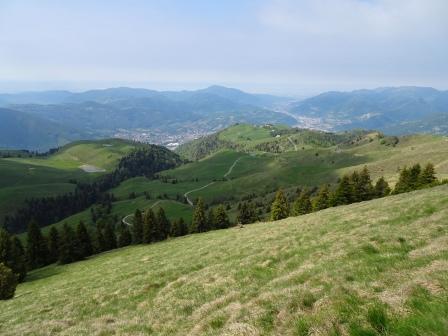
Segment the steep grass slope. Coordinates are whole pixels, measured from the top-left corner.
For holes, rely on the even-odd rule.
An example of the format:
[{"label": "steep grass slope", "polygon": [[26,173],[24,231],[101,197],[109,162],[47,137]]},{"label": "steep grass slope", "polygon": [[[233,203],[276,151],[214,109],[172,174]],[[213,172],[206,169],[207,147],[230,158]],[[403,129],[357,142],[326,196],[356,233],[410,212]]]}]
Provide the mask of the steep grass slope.
[{"label": "steep grass slope", "polygon": [[189,236],[151,245],[126,248],[94,257],[89,260],[66,266],[52,266],[32,272],[26,282],[20,285],[13,300],[0,302],[0,334],[5,335],[40,335],[47,334],[72,335],[365,335],[447,335],[448,326],[448,185],[353,205],[329,209],[317,213],[276,222],[248,225],[242,229],[235,228]]}]

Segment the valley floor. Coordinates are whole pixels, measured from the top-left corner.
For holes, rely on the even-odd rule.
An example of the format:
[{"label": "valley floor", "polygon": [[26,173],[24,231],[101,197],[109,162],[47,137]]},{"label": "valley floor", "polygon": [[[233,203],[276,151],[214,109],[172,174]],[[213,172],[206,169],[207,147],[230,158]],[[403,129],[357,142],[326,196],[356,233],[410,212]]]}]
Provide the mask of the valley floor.
[{"label": "valley floor", "polygon": [[448,335],[448,185],[434,188],[326,210],[277,222],[261,223],[178,238],[156,244],[126,248],[103,254],[82,262],[63,266],[51,266],[32,272],[27,281],[19,286],[14,299],[0,303],[0,335],[304,335]]}]

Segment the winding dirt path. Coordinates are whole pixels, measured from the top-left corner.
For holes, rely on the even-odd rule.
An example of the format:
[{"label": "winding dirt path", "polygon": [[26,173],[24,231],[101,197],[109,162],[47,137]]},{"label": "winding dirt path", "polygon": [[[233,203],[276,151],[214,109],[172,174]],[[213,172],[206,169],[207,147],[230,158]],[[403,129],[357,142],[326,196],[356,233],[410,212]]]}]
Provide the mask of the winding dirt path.
[{"label": "winding dirt path", "polygon": [[294,150],[297,151],[297,146],[294,142],[291,137],[288,137],[288,139],[293,146],[294,146]]},{"label": "winding dirt path", "polygon": [[[193,201],[188,197],[188,195],[194,192],[202,190],[216,183],[216,181],[212,181],[212,182],[198,188],[188,191],[183,195],[187,201],[189,205],[193,207],[194,205]],[[225,179],[230,180],[228,177],[232,172],[237,163],[245,156],[241,156],[232,163],[228,170],[223,176]],[[129,214],[122,219],[122,221],[125,225],[132,226],[132,224],[127,220],[134,216],[133,214]],[[156,202],[149,208],[151,209],[157,205],[162,201],[160,200]]]},{"label": "winding dirt path", "polygon": [[[122,219],[122,223],[129,226],[132,226],[132,222],[131,224],[128,220],[128,218],[130,218],[134,216],[134,214],[130,214],[126,216]],[[153,208],[161,202],[161,200],[159,200],[153,204],[150,208],[151,209]]]}]

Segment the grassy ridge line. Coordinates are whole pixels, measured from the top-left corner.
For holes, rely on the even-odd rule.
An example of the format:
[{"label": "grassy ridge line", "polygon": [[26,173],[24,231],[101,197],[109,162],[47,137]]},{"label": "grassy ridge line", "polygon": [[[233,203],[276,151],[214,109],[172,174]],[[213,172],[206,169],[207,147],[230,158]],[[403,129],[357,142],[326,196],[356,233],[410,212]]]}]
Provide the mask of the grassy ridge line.
[{"label": "grassy ridge line", "polygon": [[448,185],[330,209],[308,215],[275,222],[249,225],[242,229],[235,228],[194,235],[146,246],[131,247],[100,255],[86,261],[64,266],[51,266],[31,273],[28,282],[19,285],[16,299],[0,303],[0,331],[5,335],[28,335],[56,333],[62,335],[122,334],[131,335],[153,334],[160,335],[306,335],[310,332],[321,335],[380,335],[377,331],[384,327],[389,335],[446,335],[448,331],[448,226]]}]

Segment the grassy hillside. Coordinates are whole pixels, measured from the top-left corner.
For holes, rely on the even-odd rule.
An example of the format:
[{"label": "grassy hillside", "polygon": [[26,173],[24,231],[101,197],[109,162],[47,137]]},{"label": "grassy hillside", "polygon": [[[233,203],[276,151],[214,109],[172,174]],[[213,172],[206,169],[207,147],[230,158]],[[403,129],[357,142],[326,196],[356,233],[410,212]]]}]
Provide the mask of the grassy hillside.
[{"label": "grassy hillside", "polygon": [[[381,137],[377,132],[357,133],[328,136],[321,132],[315,133],[311,131],[295,133],[289,129],[274,129],[280,136],[272,137],[270,128],[242,125],[238,125],[219,133],[219,137],[244,146],[233,149],[223,149],[205,158],[162,173],[168,179],[167,184],[160,180],[150,180],[143,178],[129,179],[112,191],[120,200],[125,201],[131,192],[141,195],[145,192],[150,194],[153,199],[165,195],[174,200],[187,192],[209,185],[207,187],[190,193],[189,197],[193,200],[198,197],[203,197],[207,203],[230,201],[234,205],[242,198],[252,194],[263,195],[279,188],[315,187],[325,183],[334,183],[345,173],[349,173],[367,166],[374,180],[383,175],[393,186],[398,176],[398,168],[418,163],[425,164],[430,161],[434,164],[439,178],[448,178],[448,138],[440,136],[422,135],[407,136],[394,139]],[[285,150],[279,153],[263,152],[254,148],[261,139],[265,144],[267,139],[284,144]],[[231,172],[224,179],[224,176],[233,165]],[[244,133],[250,140],[243,138]],[[174,178],[177,183],[171,183]]]},{"label": "grassy hillside", "polygon": [[235,228],[189,236],[151,245],[126,248],[97,256],[89,260],[65,266],[52,266],[32,272],[25,283],[20,285],[13,300],[0,302],[0,332],[4,335],[58,334],[63,335],[147,335],[426,335],[446,335],[448,331],[448,186],[434,188],[337,208],[277,222],[248,225],[242,229]]},{"label": "grassy hillside", "polygon": [[279,153],[301,149],[306,149],[318,147],[328,147],[349,142],[354,141],[368,132],[358,131],[354,131],[340,134],[323,132],[314,130],[300,129],[279,125],[266,125],[258,126],[246,124],[236,124],[219,132],[193,141],[182,145],[177,148],[176,152],[188,159],[193,160],[199,160],[208,156],[221,150],[235,150],[253,153],[254,152],[264,152]]},{"label": "grassy hillside", "polygon": [[[71,191],[75,188],[69,181],[74,179],[80,181],[90,181],[103,172],[111,171],[122,157],[140,145],[129,141],[114,139],[93,141],[80,141],[64,146],[55,154],[42,158],[8,158],[0,159],[0,222],[4,215],[13,211],[21,206],[26,198],[35,197],[40,197],[64,193]],[[92,169],[97,172],[86,172],[82,168]]]}]

